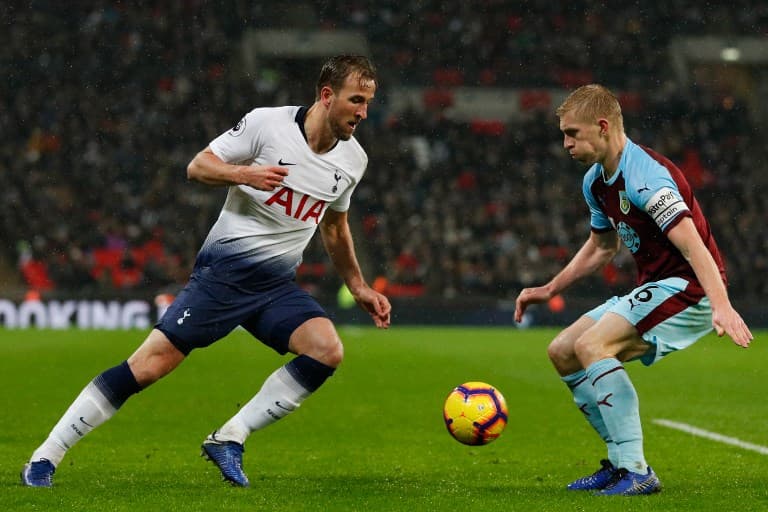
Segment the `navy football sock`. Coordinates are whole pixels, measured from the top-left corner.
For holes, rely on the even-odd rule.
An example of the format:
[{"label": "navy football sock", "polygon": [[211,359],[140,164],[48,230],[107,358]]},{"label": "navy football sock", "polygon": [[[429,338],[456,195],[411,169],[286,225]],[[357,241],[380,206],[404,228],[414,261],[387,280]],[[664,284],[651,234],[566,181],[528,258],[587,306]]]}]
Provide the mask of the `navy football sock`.
[{"label": "navy football sock", "polygon": [[109,401],[115,409],[119,409],[130,396],[137,393],[142,389],[136,380],[127,362],[128,361],[124,361],[119,365],[105,371],[96,377],[93,382]]},{"label": "navy football sock", "polygon": [[284,366],[292,377],[310,392],[316,391],[325,381],[329,377],[335,372],[335,368],[326,365],[315,359],[305,355],[299,355]]}]

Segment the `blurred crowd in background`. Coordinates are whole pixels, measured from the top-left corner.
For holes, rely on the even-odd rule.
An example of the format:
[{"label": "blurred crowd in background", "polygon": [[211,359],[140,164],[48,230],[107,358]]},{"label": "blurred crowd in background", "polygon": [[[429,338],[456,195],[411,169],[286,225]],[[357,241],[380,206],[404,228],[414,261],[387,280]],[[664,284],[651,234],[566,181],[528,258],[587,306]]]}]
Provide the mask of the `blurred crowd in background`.
[{"label": "blurred crowd in background", "polygon": [[[768,7],[737,1],[719,7],[692,1],[673,0],[647,8],[636,2],[609,3],[529,1],[510,6],[503,0],[379,2],[334,0],[293,6],[237,0],[224,9],[201,1],[147,2],[27,2],[23,8],[7,4],[0,8],[7,23],[1,37],[0,62],[6,78],[0,84],[0,178],[2,259],[17,270],[20,284],[41,293],[98,294],[117,290],[172,291],[187,280],[196,252],[220,209],[226,191],[186,181],[185,167],[198,150],[256,106],[312,103],[320,60],[308,62],[266,61],[252,76],[241,72],[237,57],[241,35],[249,28],[357,29],[365,34],[381,76],[376,103],[357,134],[370,157],[368,172],[353,198],[351,213],[361,260],[369,277],[393,295],[455,297],[478,296],[513,297],[522,286],[545,282],[576,252],[589,234],[588,214],[581,195],[582,169],[565,154],[553,109],[531,109],[519,118],[492,123],[450,120],[440,108],[392,113],[387,104],[393,85],[570,88],[594,81],[631,94],[623,109],[628,136],[670,157],[687,173],[727,260],[732,296],[751,297],[768,293],[767,280],[753,278],[768,271],[768,215],[766,151],[756,123],[739,97],[708,88],[675,86],[666,49],[672,34],[768,34]],[[299,281],[319,294],[335,292],[339,285],[316,236],[299,271]],[[635,280],[632,258],[624,250],[612,265],[583,285],[587,292],[629,288]]]}]

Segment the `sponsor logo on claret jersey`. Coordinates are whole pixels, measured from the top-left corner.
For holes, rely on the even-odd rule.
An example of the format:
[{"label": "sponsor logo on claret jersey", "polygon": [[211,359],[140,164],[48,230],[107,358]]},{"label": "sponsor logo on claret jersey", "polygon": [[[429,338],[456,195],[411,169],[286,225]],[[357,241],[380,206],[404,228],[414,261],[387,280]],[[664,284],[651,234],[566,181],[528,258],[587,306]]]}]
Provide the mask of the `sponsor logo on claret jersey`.
[{"label": "sponsor logo on claret jersey", "polygon": [[630,226],[624,222],[619,222],[617,226],[617,232],[623,242],[633,255],[635,253],[640,249],[640,238],[636,231]]}]

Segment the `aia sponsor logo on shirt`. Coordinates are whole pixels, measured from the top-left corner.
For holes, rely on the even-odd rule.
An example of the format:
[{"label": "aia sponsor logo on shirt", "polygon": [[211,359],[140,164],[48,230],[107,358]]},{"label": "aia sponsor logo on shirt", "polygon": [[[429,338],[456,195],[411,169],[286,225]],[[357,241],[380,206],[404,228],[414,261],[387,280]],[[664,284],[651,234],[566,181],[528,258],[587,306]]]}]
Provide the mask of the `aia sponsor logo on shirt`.
[{"label": "aia sponsor logo on shirt", "polygon": [[266,205],[275,205],[282,208],[285,215],[305,222],[313,220],[317,225],[321,218],[326,202],[318,199],[314,199],[307,195],[295,191],[288,187],[281,187],[269,198],[265,202]]}]

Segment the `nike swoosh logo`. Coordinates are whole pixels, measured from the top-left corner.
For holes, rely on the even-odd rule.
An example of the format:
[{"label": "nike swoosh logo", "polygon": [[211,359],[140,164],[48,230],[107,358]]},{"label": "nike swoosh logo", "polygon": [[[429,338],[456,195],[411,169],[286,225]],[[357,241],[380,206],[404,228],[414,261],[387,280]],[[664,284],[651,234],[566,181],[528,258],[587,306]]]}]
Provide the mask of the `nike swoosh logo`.
[{"label": "nike swoosh logo", "polygon": [[296,163],[294,163],[284,162],[281,158],[278,163],[281,166],[285,166],[296,165]]},{"label": "nike swoosh logo", "polygon": [[278,407],[284,410],[288,411],[292,411],[292,409],[287,408],[283,406],[280,402],[281,401],[276,401],[275,404]]},{"label": "nike swoosh logo", "polygon": [[85,418],[81,416],[79,419],[82,423],[92,428],[94,428],[93,425],[90,424],[83,419]]}]

